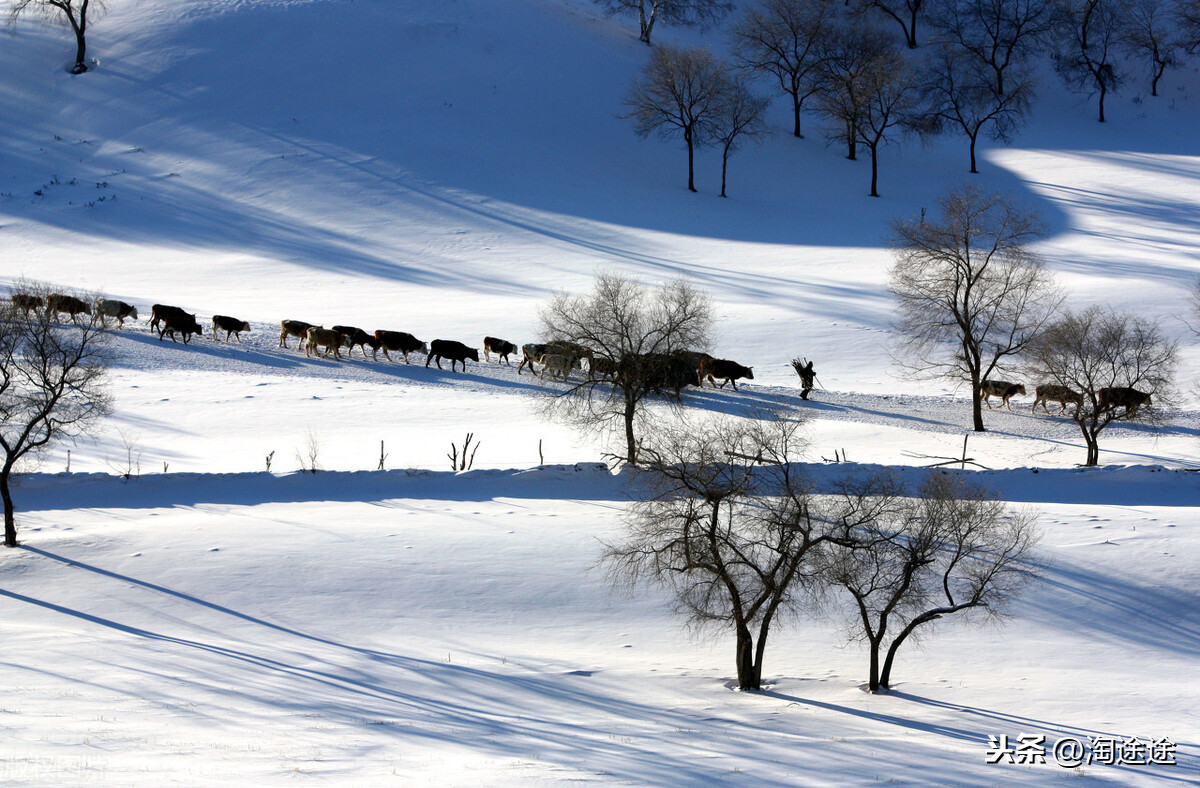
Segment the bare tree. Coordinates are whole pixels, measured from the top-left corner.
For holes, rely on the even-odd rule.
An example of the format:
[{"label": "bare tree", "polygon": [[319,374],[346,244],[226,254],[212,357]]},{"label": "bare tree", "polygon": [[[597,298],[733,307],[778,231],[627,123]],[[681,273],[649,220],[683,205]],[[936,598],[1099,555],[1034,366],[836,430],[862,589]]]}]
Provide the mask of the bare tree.
[{"label": "bare tree", "polygon": [[1041,223],[1031,214],[1018,209],[1011,199],[970,186],[950,191],[941,200],[941,220],[913,220],[893,222],[893,245],[897,261],[891,270],[889,288],[897,302],[896,330],[902,364],[914,373],[968,383],[971,387],[974,430],[984,431],[980,385],[993,371],[1024,350],[1051,317],[1063,298],[1039,257],[1027,246],[1041,234]]},{"label": "bare tree", "polygon": [[697,148],[709,143],[712,130],[728,81],[724,67],[707,49],[680,49],[664,46],[655,49],[640,78],[635,83],[624,102],[629,111],[624,117],[632,119],[637,133],[644,138],[653,132],[666,139],[683,138],[688,154],[688,189],[694,193],[694,153]]},{"label": "bare tree", "polygon": [[880,83],[880,72],[886,63],[893,62],[896,55],[894,44],[890,36],[868,25],[842,23],[831,28],[823,43],[818,77],[821,87],[816,95],[818,112],[830,121],[832,138],[843,140],[847,146],[847,159],[856,160],[860,128],[873,92]]},{"label": "bare tree", "polygon": [[1173,15],[1175,19],[1180,37],[1181,44],[1188,53],[1193,55],[1200,51],[1200,0],[1178,0],[1175,6]]},{"label": "bare tree", "polygon": [[1004,96],[1007,92],[1007,74],[1009,69],[1022,66],[1035,52],[1035,48],[1046,39],[1051,29],[1051,0],[947,0],[939,5],[933,19],[939,38],[964,50],[991,70],[996,93]]},{"label": "bare tree", "polygon": [[719,21],[733,8],[733,4],[725,0],[593,0],[609,14],[637,14],[640,30],[639,39],[649,46],[654,27],[660,21],[666,25],[687,26],[702,26]]},{"label": "bare tree", "polygon": [[878,167],[880,150],[900,133],[914,127],[919,121],[922,114],[922,99],[918,75],[897,50],[891,49],[875,63],[875,67],[864,75],[861,85],[865,99],[855,129],[857,140],[867,148],[871,156],[870,196],[878,197]]},{"label": "bare tree", "polygon": [[641,425],[645,418],[645,405],[664,388],[663,375],[670,370],[671,354],[681,350],[703,351],[709,347],[713,311],[709,297],[682,278],[653,289],[617,274],[605,273],[597,275],[590,295],[557,294],[539,313],[544,340],[573,343],[592,357],[593,370],[601,358],[618,370],[611,384],[592,374],[546,400],[547,412],[584,430],[607,434],[615,431],[624,439],[623,461],[636,465],[639,460]]},{"label": "bare tree", "polygon": [[951,45],[942,45],[931,59],[929,69],[926,73],[923,89],[930,122],[924,130],[937,133],[948,127],[962,132],[969,141],[970,173],[978,173],[976,151],[978,139],[985,129],[991,139],[1008,143],[1029,112],[1033,92],[1031,75],[1023,69],[1017,70],[1016,80],[1010,80],[1009,90],[1004,93],[996,91],[993,71],[969,52]]},{"label": "bare tree", "polygon": [[[1080,428],[1086,447],[1086,467],[1099,464],[1099,438],[1104,429],[1115,420],[1130,418],[1136,413],[1149,424],[1161,423],[1165,417],[1160,407],[1170,401],[1172,382],[1178,359],[1177,344],[1163,335],[1157,323],[1138,315],[1092,307],[1079,313],[1070,313],[1046,329],[1029,348],[1029,373],[1046,384],[1062,386],[1079,395],[1079,403],[1071,417]],[[1155,397],[1158,407],[1137,407],[1142,403],[1131,402],[1128,395],[1114,397],[1103,393],[1105,389],[1129,389]]]},{"label": "bare tree", "polygon": [[1143,58],[1149,62],[1151,79],[1151,96],[1157,96],[1157,85],[1167,68],[1178,66],[1181,61],[1181,51],[1184,42],[1172,5],[1164,0],[1126,0],[1127,24],[1123,31],[1120,45],[1135,58]]},{"label": "bare tree", "polygon": [[731,32],[735,59],[745,69],[774,78],[781,90],[792,99],[794,137],[801,138],[801,112],[804,102],[819,90],[819,83],[815,78],[820,61],[821,43],[834,16],[833,0],[763,0],[758,6],[748,10]]},{"label": "bare tree", "polygon": [[1059,0],[1056,12],[1057,47],[1053,55],[1054,67],[1069,88],[1085,95],[1098,95],[1099,122],[1105,122],[1105,101],[1108,93],[1116,91],[1125,80],[1118,70],[1116,57],[1120,44],[1125,38],[1128,22],[1121,0]]},{"label": "bare tree", "polygon": [[[0,302],[0,447],[3,451],[3,463],[0,467],[0,497],[4,505],[5,545],[11,547],[18,545],[11,480],[19,462],[40,454],[58,442],[85,435],[111,409],[106,374],[108,364],[107,337],[101,322],[81,313],[71,323],[59,324],[52,309],[17,309],[7,302]],[[13,293],[33,297],[46,304],[51,294],[47,287],[20,283]],[[84,295],[83,301],[90,304],[96,299]]]},{"label": "bare tree", "polygon": [[914,498],[904,497],[905,491],[893,479],[879,478],[854,484],[844,492],[845,519],[858,522],[853,545],[832,549],[827,570],[830,581],[848,592],[852,600],[853,628],[867,644],[870,658],[868,691],[888,690],[897,653],[904,643],[918,637],[923,626],[944,618],[982,612],[993,619],[1004,615],[1006,606],[1034,575],[1024,564],[1038,539],[1033,515],[1013,512],[979,487],[940,472],[929,475]]},{"label": "bare tree", "polygon": [[[603,560],[615,583],[633,585],[642,581],[666,586],[674,592],[676,608],[693,626],[734,630],[738,684],[742,690],[760,690],[765,649],[771,625],[803,600],[798,590],[817,565],[816,555],[829,544],[849,541],[851,524],[822,518],[794,462],[800,449],[799,422],[778,420],[769,422],[725,419],[699,426],[659,427],[639,481],[645,486],[647,497],[630,505],[626,516],[627,532],[619,542],[607,545]],[[767,464],[756,466],[756,458]]]},{"label": "bare tree", "polygon": [[721,147],[722,153],[721,197],[726,197],[727,166],[729,158],[743,140],[759,138],[767,133],[763,117],[769,101],[752,93],[747,85],[740,80],[728,80],[720,98],[711,131],[713,141]]},{"label": "bare tree", "polygon": [[89,70],[86,61],[86,35],[88,24],[104,12],[105,4],[100,0],[10,0],[10,20],[14,22],[19,17],[27,13],[32,13],[51,21],[63,23],[70,27],[75,36],[77,47],[75,61],[70,73],[80,74]]}]

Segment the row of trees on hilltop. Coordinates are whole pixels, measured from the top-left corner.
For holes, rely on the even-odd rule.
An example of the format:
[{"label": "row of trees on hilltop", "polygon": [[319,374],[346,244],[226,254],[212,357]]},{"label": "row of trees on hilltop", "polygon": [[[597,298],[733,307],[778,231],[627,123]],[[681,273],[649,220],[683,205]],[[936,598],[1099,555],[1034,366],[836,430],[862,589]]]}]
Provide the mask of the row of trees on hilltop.
[{"label": "row of trees on hilltop", "polygon": [[[802,137],[802,113],[807,109],[823,119],[830,138],[846,146],[848,159],[857,159],[860,145],[872,159],[871,196],[878,196],[877,179],[880,149],[908,132],[927,137],[950,133],[967,140],[970,173],[978,172],[976,149],[981,138],[1009,143],[1028,117],[1035,91],[1034,59],[1049,52],[1055,69],[1071,90],[1098,97],[1099,121],[1105,121],[1105,101],[1140,65],[1153,96],[1166,69],[1179,65],[1184,55],[1200,50],[1200,12],[1188,0],[916,0],[763,0],[747,9],[729,28],[732,62],[724,63],[705,49],[659,48],[625,99],[638,133],[682,138],[689,155],[689,189],[694,190],[692,159],[697,146],[723,146],[722,196],[725,192],[725,167],[738,142],[763,133],[765,104],[742,79],[757,77],[788,98],[794,136]],[[728,11],[728,3],[654,3],[661,19],[664,9],[673,9],[683,22],[708,22]],[[640,0],[596,0],[613,11],[643,6]],[[917,23],[930,27],[929,43],[917,53]],[[738,95],[741,125],[721,109]]]}]

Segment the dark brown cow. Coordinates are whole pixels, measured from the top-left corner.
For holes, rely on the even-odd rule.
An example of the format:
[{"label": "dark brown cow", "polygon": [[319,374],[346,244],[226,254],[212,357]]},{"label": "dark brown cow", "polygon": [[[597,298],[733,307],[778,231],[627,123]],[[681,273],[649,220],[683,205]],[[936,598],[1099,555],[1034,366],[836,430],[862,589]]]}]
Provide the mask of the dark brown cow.
[{"label": "dark brown cow", "polygon": [[408,357],[411,352],[429,353],[428,345],[411,334],[406,332],[378,330],[373,335],[379,347],[383,349],[386,358],[390,360],[389,350],[403,353],[405,364],[409,363]]},{"label": "dark brown cow", "polygon": [[40,296],[29,294],[15,293],[11,295],[12,308],[24,311],[23,312],[27,317],[30,312],[35,312],[44,306],[44,301]]},{"label": "dark brown cow", "polygon": [[1139,391],[1129,387],[1111,387],[1100,389],[1098,393],[1098,409],[1102,411],[1122,406],[1125,410],[1124,418],[1135,418],[1139,409],[1142,405],[1151,406],[1151,394]]},{"label": "dark brown cow", "polygon": [[452,372],[455,371],[455,362],[461,362],[465,373],[465,360],[470,359],[478,363],[478,351],[460,342],[449,340],[434,339],[430,344],[430,350],[427,356],[426,367],[428,367],[431,360],[435,360],[439,369],[441,369],[440,362],[443,357],[452,360]]},{"label": "dark brown cow", "polygon": [[720,384],[721,389],[727,382],[733,384],[733,390],[737,390],[736,379],[743,378],[753,380],[752,367],[746,367],[736,362],[725,359],[712,359],[702,364],[700,372],[701,380],[705,378],[717,386],[716,379],[721,379],[725,382]]},{"label": "dark brown cow", "polygon": [[484,350],[485,360],[490,361],[490,353],[496,353],[505,364],[511,366],[509,359],[510,354],[515,353],[517,348],[514,343],[494,337],[488,336],[484,338]]},{"label": "dark brown cow", "polygon": [[67,313],[73,318],[79,314],[91,315],[91,307],[84,301],[74,296],[56,293],[48,296],[46,300],[47,311],[56,317],[60,313]]},{"label": "dark brown cow", "polygon": [[222,330],[226,331],[226,341],[230,340],[231,336],[240,342],[240,332],[251,330],[250,323],[233,317],[220,315],[214,315],[212,319],[212,335],[214,341],[219,341],[218,330]]},{"label": "dark brown cow", "polygon": [[288,336],[294,336],[300,339],[299,348],[303,352],[308,329],[314,327],[314,325],[303,321],[293,320],[281,320],[281,331],[279,343],[279,347],[283,348],[287,348],[286,340]]},{"label": "dark brown cow", "polygon": [[372,347],[374,358],[379,346],[378,342],[374,336],[357,327],[334,325],[333,330],[343,334],[345,345],[349,350],[351,356],[355,346],[361,347],[364,358],[366,357],[366,346]]},{"label": "dark brown cow", "polygon": [[1049,414],[1048,402],[1053,401],[1060,404],[1060,414],[1064,413],[1068,404],[1074,404],[1078,410],[1082,405],[1082,395],[1066,386],[1051,384],[1043,384],[1035,387],[1035,401],[1030,412],[1035,412],[1038,404],[1041,404],[1045,412]]},{"label": "dark brown cow", "polygon": [[181,308],[174,306],[159,304],[154,304],[151,311],[150,328],[153,330],[157,330],[160,324],[166,317],[171,316],[179,318],[188,318],[195,320],[195,314],[187,312]]},{"label": "dark brown cow", "polygon": [[168,315],[161,320],[161,328],[159,332],[160,343],[167,334],[171,335],[173,342],[176,342],[175,333],[179,332],[183,336],[184,344],[188,344],[191,334],[202,335],[202,329],[199,323],[191,316]]},{"label": "dark brown cow", "polygon": [[1011,398],[1016,395],[1026,396],[1026,390],[1023,384],[1002,381],[984,380],[980,386],[980,394],[984,402],[991,408],[990,397],[996,396],[1002,398],[1002,404],[1006,406],[1011,410]]}]

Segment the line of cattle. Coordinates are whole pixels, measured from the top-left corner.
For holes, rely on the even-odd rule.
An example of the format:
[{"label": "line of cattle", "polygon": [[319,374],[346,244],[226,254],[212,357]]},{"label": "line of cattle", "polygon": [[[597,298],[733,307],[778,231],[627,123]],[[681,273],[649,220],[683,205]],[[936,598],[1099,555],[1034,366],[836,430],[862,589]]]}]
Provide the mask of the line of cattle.
[{"label": "line of cattle", "polygon": [[[557,341],[548,343],[523,345],[518,375],[527,367],[537,376],[536,364],[541,364],[545,374],[564,381],[587,360],[589,377],[594,380],[635,381],[651,389],[679,391],[687,385],[702,386],[705,379],[721,387],[730,382],[736,391],[738,378],[753,379],[753,369],[726,359],[718,359],[701,352],[682,350],[669,354],[636,354],[615,361],[574,342]],[[305,355],[340,358],[343,347],[352,355],[355,347],[361,348],[364,358],[369,347],[375,360],[380,349],[390,361],[389,351],[402,354],[406,364],[412,352],[426,354],[426,367],[434,361],[440,370],[442,359],[451,360],[451,372],[461,362],[464,372],[467,359],[479,362],[478,350],[458,341],[437,339],[427,344],[408,332],[381,330],[369,333],[359,327],[338,325],[328,329],[299,320],[282,320],[279,347],[287,349],[287,337],[296,337]],[[126,319],[138,320],[137,307],[120,301],[100,298],[92,305],[74,296],[53,293],[45,299],[29,294],[12,294],[13,307],[27,312],[45,307],[51,313],[116,319],[122,328]],[[175,342],[177,333],[187,345],[191,336],[204,334],[196,315],[176,306],[155,304],[151,310],[150,328],[157,331],[161,342],[167,335]],[[219,341],[219,332],[224,331],[226,341],[240,340],[240,332],[251,331],[249,322],[233,317],[215,314],[212,318],[213,340]],[[483,344],[485,361],[494,353],[508,366],[518,347],[511,342],[488,335]]]},{"label": "line of cattle", "polygon": [[[1123,408],[1127,418],[1135,418],[1141,405],[1151,406],[1151,394],[1128,387],[1109,387],[1099,389],[1097,393],[1097,407],[1100,412],[1115,408]],[[1048,401],[1060,404],[1060,414],[1065,413],[1068,405],[1074,404],[1077,415],[1083,404],[1082,394],[1065,386],[1053,384],[1035,386],[1035,400],[1030,412],[1034,412],[1040,403],[1045,412],[1049,413]],[[1004,405],[1011,411],[1010,399],[1015,395],[1025,396],[1027,392],[1023,384],[1001,381],[984,380],[980,387],[980,393],[983,400],[991,408],[990,397],[999,397]]]},{"label": "line of cattle", "polygon": [[[705,379],[723,388],[728,381],[736,391],[738,378],[753,379],[752,368],[700,352],[680,350],[670,354],[641,354],[615,359],[596,354],[593,350],[573,342],[557,341],[548,343],[523,345],[518,374],[526,367],[537,376],[536,364],[542,364],[545,375],[565,381],[588,360],[588,375],[592,380],[636,381],[649,388],[674,390],[677,395],[686,385],[702,386]],[[279,346],[286,349],[288,336],[297,337],[307,357],[315,355],[341,357],[340,349],[360,347],[365,359],[368,346],[375,360],[380,349],[390,361],[389,350],[403,355],[406,364],[411,352],[425,353],[427,368],[432,360],[440,370],[443,358],[451,361],[451,372],[461,362],[464,372],[467,359],[479,362],[478,350],[458,341],[437,339],[427,344],[408,332],[377,330],[371,334],[358,327],[338,325],[328,329],[299,320],[282,320]],[[50,313],[115,318],[123,328],[125,319],[138,319],[137,307],[118,300],[98,299],[93,307],[73,295],[51,294],[46,299],[30,294],[12,294],[12,306],[27,313],[45,306]],[[160,342],[168,335],[175,341],[177,332],[187,344],[192,334],[204,334],[195,314],[174,306],[154,304],[149,327],[159,333]],[[1151,394],[1127,387],[1111,387],[1098,390],[1098,409],[1123,408],[1127,417],[1134,418],[1141,406],[1151,406]],[[1047,384],[1036,386],[1032,412],[1040,403],[1047,414],[1049,401],[1059,403],[1061,415],[1071,403],[1075,405],[1077,414],[1083,403],[1082,394],[1064,386]],[[998,397],[1011,411],[1011,398],[1027,394],[1024,384],[1005,381],[983,380],[980,389],[981,398],[992,408],[991,397]],[[220,330],[226,332],[226,341],[240,340],[240,332],[251,330],[249,322],[229,316],[213,315],[212,322],[213,339],[217,342]],[[483,338],[485,361],[494,353],[508,365],[518,346],[511,342],[491,336]]]}]

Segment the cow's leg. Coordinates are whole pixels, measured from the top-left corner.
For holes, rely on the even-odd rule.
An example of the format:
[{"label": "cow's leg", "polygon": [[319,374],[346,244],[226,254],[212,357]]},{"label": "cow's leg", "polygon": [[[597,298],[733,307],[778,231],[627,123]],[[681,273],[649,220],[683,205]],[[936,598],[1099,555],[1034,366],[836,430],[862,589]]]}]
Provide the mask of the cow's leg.
[{"label": "cow's leg", "polygon": [[735,391],[739,390],[737,389],[736,380],[731,378],[730,382],[734,391]]}]

